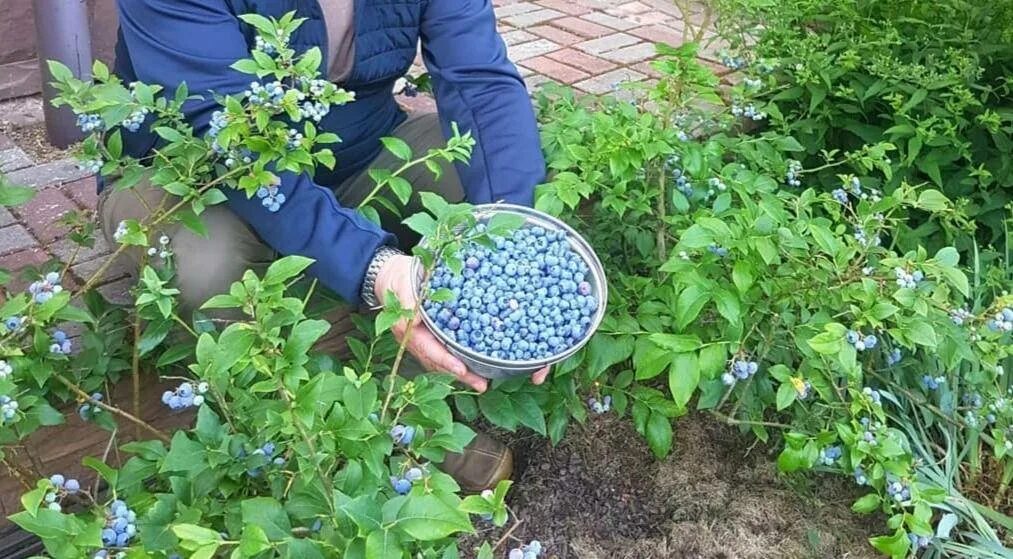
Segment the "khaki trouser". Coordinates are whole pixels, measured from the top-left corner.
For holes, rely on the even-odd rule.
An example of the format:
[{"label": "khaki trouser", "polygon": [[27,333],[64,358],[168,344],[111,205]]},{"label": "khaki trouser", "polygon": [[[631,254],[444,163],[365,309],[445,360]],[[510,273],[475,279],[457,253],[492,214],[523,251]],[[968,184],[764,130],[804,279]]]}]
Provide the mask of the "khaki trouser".
[{"label": "khaki trouser", "polygon": [[[169,236],[177,273],[176,277],[182,311],[189,314],[214,295],[228,292],[231,284],[240,279],[245,270],[250,269],[261,275],[279,255],[259,238],[253,230],[223,204],[207,208],[201,217],[208,233],[208,238],[202,237],[178,224],[167,225],[160,233]],[[114,246],[113,234],[120,222],[127,219],[144,220],[149,214],[149,208],[158,207],[166,193],[161,189],[143,180],[133,188],[119,191],[107,187],[100,197],[98,207],[101,228],[109,245]],[[446,144],[436,113],[423,113],[412,116],[394,131],[393,135],[405,141],[417,157],[430,149],[442,147]],[[451,202],[462,202],[464,194],[458,175],[452,165],[440,161],[444,171],[437,182],[424,166],[414,166],[402,175],[417,191],[435,192]],[[335,324],[347,322],[354,308],[341,302],[331,291],[317,288],[318,295],[311,305],[311,311]],[[365,171],[339,185],[322,185],[332,187],[339,202],[346,207],[356,207],[375,186]],[[417,236],[400,222],[400,218],[378,207],[384,229],[396,235],[404,250],[417,242]],[[342,353],[345,348],[343,334],[348,328],[335,328],[318,345],[318,350]],[[384,150],[368,167],[394,169],[403,163]],[[421,205],[417,193],[403,211],[404,217],[420,211]],[[126,253],[135,265],[139,263],[142,252],[138,249]],[[225,313],[214,316],[225,321],[236,317]],[[174,203],[174,197],[170,196],[166,208]]]}]

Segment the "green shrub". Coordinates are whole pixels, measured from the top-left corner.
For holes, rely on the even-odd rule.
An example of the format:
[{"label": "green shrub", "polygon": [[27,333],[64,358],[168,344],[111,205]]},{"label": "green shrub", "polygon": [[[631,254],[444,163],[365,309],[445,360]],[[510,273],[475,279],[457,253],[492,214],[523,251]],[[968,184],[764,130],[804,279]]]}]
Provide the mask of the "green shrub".
[{"label": "green shrub", "polygon": [[[811,164],[823,150],[852,150],[863,144],[887,141],[898,147],[892,162],[893,176],[880,185],[888,194],[905,181],[911,184],[929,183],[957,202],[977,226],[977,239],[984,244],[1002,242],[1013,189],[1013,82],[1013,3],[1008,1],[944,0],[933,2],[913,0],[798,0],[759,2],[734,0],[725,4],[723,20],[726,33],[743,54],[744,62],[763,60],[775,68],[776,84],[759,97],[775,104],[779,110],[770,110],[772,126],[795,137],[805,147],[805,164]],[[962,252],[970,249],[973,238],[917,212],[899,236],[906,250],[920,243],[934,249],[953,243]],[[836,188],[836,177],[830,171],[814,177],[824,189]],[[742,70],[747,74],[755,74],[755,64]]]},{"label": "green shrub", "polygon": [[[1013,417],[1003,365],[1010,353],[1010,335],[988,327],[995,314],[1013,305],[1006,270],[991,284],[982,270],[961,266],[954,247],[905,249],[903,225],[915,211],[946,220],[961,218],[960,210],[939,190],[900,181],[887,194],[878,185],[893,180],[892,143],[865,144],[809,169],[794,159],[805,148],[774,127],[753,135],[739,135],[737,115],[775,114],[776,106],[752,101],[749,85],[732,89],[730,107],[717,106],[716,79],[696,63],[693,45],[661,50],[666,56],[654,65],[664,75],[655,87],[635,93],[636,103],[556,92],[542,96],[543,143],[555,178],[538,190],[537,206],[554,213],[569,214],[603,256],[610,278],[609,316],[586,350],[559,370],[553,382],[558,394],[610,395],[618,414],[629,414],[659,458],[669,451],[673,434],[667,418],[702,409],[767,441],[779,434],[779,468],[786,472],[814,469],[850,475],[872,491],[854,504],[856,512],[886,512],[891,533],[871,541],[878,550],[895,557],[907,556],[920,537],[940,550],[957,534],[938,530],[941,515],[952,513],[948,491],[919,472],[921,460],[906,429],[913,408],[930,427],[952,428],[957,438],[971,445],[963,465],[973,464],[987,453],[1009,465]],[[806,186],[820,170],[832,170],[837,180],[834,193]],[[575,418],[584,419],[583,397],[573,396],[567,403]],[[698,140],[686,137],[686,129],[700,132]]]}]

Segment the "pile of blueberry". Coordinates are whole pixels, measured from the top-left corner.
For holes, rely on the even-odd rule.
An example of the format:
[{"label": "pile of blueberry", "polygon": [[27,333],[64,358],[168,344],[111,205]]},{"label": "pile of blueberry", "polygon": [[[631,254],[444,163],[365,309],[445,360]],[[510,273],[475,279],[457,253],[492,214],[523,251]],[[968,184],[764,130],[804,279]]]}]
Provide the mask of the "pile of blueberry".
[{"label": "pile of blueberry", "polygon": [[594,397],[588,398],[588,406],[594,413],[600,415],[610,411],[612,402],[612,398],[610,395],[606,395],[600,400]]},{"label": "pile of blueberry", "polygon": [[48,509],[58,512],[62,512],[62,507],[59,501],[63,496],[77,494],[80,490],[80,484],[77,479],[69,478],[69,479],[60,474],[54,474],[49,479],[54,489],[45,493],[44,500]]},{"label": "pile of blueberry", "polygon": [[902,288],[915,289],[924,278],[924,274],[920,270],[916,270],[913,272],[909,272],[901,267],[895,267],[896,284]]},{"label": "pile of blueberry", "polygon": [[0,425],[3,425],[7,423],[12,423],[16,420],[17,412],[19,405],[17,401],[6,395],[0,395]]},{"label": "pile of blueberry", "polygon": [[52,342],[49,349],[52,354],[63,355],[69,355],[72,349],[72,342],[64,331],[57,329],[52,334]]},{"label": "pile of blueberry", "polygon": [[987,327],[991,330],[999,332],[1008,332],[1013,331],[1013,308],[1006,307],[994,315],[994,317],[987,322]]},{"label": "pile of blueberry", "polygon": [[390,429],[389,434],[396,445],[404,446],[406,447],[410,445],[415,436],[416,432],[415,427],[397,424]]},{"label": "pile of blueberry", "polygon": [[97,404],[103,400],[103,394],[96,392],[91,395],[90,399],[78,407],[78,415],[85,421],[89,421],[95,419],[96,415],[102,412],[103,408]]},{"label": "pile of blueberry", "polygon": [[894,480],[887,484],[886,490],[888,495],[893,498],[894,501],[899,502],[903,502],[909,500],[911,497],[910,488],[904,483],[898,480]]},{"label": "pile of blueberry", "polygon": [[203,404],[205,399],[204,395],[209,389],[208,382],[200,382],[195,386],[189,382],[182,382],[174,391],[164,391],[161,399],[163,403],[173,410],[178,410],[190,407],[197,407]]},{"label": "pile of blueberry", "polygon": [[821,449],[818,461],[825,466],[833,465],[842,455],[842,450],[839,445],[836,445]]},{"label": "pile of blueberry", "polygon": [[849,330],[845,336],[848,343],[854,346],[855,348],[859,352],[874,348],[878,342],[877,338],[874,334],[864,335],[855,330]]},{"label": "pile of blueberry", "polygon": [[405,495],[410,492],[413,483],[420,480],[424,477],[424,473],[420,467],[412,467],[406,471],[404,475],[400,477],[396,476],[391,476],[390,479],[391,484],[395,492],[400,495]]},{"label": "pile of blueberry", "polygon": [[103,542],[106,546],[125,547],[130,540],[136,533],[136,514],[128,508],[125,502],[117,499],[112,502],[107,510],[105,527],[101,532],[101,537]]},{"label": "pile of blueberry", "polygon": [[[436,326],[447,338],[483,355],[510,361],[540,360],[557,355],[574,346],[585,337],[600,304],[587,279],[590,270],[582,258],[571,247],[564,232],[533,226],[516,230],[509,238],[496,237],[494,249],[475,244],[464,248],[459,255],[465,266],[462,274],[456,275],[443,263],[437,267],[429,281],[432,291],[447,287],[453,295],[448,301],[438,302],[430,300],[425,303],[425,311]],[[480,223],[478,232],[485,231]]]},{"label": "pile of blueberry", "polygon": [[927,374],[922,376],[921,382],[922,386],[929,391],[933,391],[938,389],[940,385],[945,384],[945,377],[943,376],[932,377],[932,376]]},{"label": "pile of blueberry", "polygon": [[31,283],[28,288],[28,292],[33,296],[33,300],[37,303],[44,303],[50,299],[55,295],[63,291],[63,288],[60,283],[60,275],[55,272],[49,272],[40,280]]},{"label": "pile of blueberry", "polygon": [[727,386],[734,386],[737,381],[744,380],[754,375],[758,370],[758,366],[757,362],[740,359],[734,359],[731,363],[727,372],[722,375],[722,382]]},{"label": "pile of blueberry", "polygon": [[538,540],[532,540],[529,544],[521,546],[517,548],[511,549],[508,555],[508,559],[537,559],[540,555],[542,551],[542,546]]}]

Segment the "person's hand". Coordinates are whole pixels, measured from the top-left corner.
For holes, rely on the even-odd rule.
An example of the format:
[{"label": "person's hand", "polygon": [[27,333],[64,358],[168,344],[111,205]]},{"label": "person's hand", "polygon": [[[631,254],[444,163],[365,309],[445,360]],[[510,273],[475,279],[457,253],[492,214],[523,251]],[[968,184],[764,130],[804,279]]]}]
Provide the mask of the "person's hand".
[{"label": "person's hand", "polygon": [[[464,363],[450,353],[444,346],[422,322],[420,316],[416,315],[411,321],[401,320],[391,328],[396,339],[401,342],[410,330],[411,335],[406,348],[420,363],[427,371],[443,371],[451,373],[459,380],[479,392],[484,392],[488,384],[487,380],[468,370]],[[399,255],[388,260],[379,271],[374,286],[376,298],[380,301],[384,301],[387,291],[393,292],[403,308],[410,309],[415,307],[417,298],[412,288],[411,276],[413,258],[406,255]],[[546,367],[532,374],[532,383],[541,385],[547,377],[550,368]]]}]

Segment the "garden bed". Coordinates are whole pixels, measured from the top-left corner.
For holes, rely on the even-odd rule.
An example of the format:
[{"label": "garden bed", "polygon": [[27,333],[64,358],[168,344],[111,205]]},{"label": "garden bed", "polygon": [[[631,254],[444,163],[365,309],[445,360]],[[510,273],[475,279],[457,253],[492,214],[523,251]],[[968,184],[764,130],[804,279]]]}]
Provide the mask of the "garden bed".
[{"label": "garden bed", "polygon": [[656,461],[628,421],[607,416],[573,428],[556,448],[538,436],[513,435],[509,438],[519,461],[508,503],[521,521],[501,528],[479,523],[477,540],[497,541],[506,535],[506,549],[537,538],[552,559],[655,559],[672,558],[735,559],[803,557],[812,558],[877,557],[866,542],[882,519],[858,517],[848,507],[859,494],[851,483],[824,475],[806,482],[799,478],[787,479],[777,474],[768,446],[758,445],[729,427],[702,416],[687,417],[677,422],[673,455],[664,461]]}]

